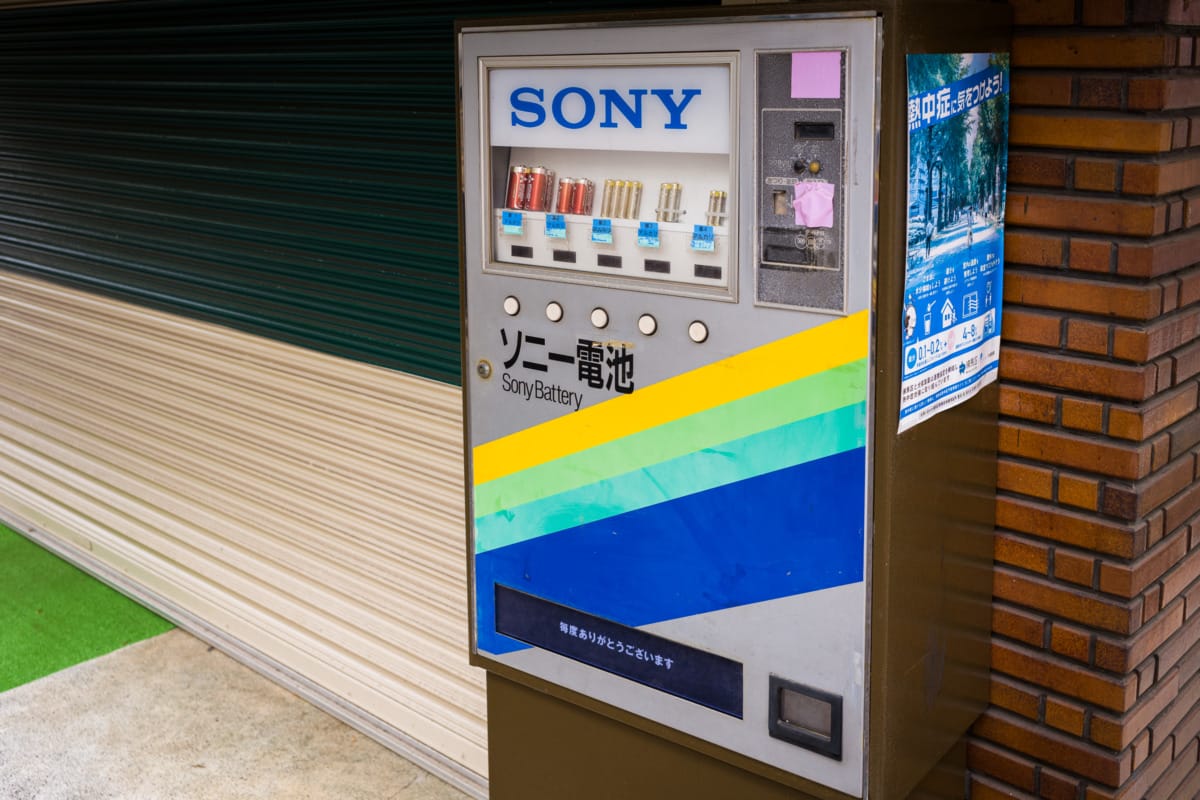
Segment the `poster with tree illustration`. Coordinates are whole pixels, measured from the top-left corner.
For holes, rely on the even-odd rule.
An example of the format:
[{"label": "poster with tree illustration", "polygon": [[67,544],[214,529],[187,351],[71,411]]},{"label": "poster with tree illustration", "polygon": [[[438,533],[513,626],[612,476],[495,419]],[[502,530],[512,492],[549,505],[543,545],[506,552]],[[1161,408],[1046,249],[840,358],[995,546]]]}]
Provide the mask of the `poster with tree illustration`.
[{"label": "poster with tree illustration", "polygon": [[909,165],[907,238],[899,431],[904,431],[965,400],[996,379],[998,370],[1003,263],[1003,244],[1008,128],[1009,56],[1006,52],[971,54],[919,54],[907,56]]}]

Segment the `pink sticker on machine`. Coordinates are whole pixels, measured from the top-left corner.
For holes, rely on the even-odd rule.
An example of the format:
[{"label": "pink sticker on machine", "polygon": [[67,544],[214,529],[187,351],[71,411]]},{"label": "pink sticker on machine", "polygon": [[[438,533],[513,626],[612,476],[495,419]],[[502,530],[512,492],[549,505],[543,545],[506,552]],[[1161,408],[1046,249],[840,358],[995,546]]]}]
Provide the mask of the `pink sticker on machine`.
[{"label": "pink sticker on machine", "polygon": [[803,181],[795,184],[793,205],[795,212],[795,225],[813,228],[829,228],[833,227],[835,188],[833,184],[821,181]]},{"label": "pink sticker on machine", "polygon": [[791,97],[795,99],[837,99],[841,97],[842,66],[842,51],[806,51],[792,53],[791,74]]}]

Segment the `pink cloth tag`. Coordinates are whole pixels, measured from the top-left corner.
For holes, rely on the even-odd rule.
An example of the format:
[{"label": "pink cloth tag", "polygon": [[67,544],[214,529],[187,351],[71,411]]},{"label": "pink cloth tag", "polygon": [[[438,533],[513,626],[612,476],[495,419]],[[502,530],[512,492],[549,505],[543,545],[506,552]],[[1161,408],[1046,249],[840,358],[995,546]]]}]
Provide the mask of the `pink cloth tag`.
[{"label": "pink cloth tag", "polygon": [[835,185],[822,181],[805,181],[795,184],[795,198],[793,202],[796,225],[807,227],[831,228],[833,226]]}]

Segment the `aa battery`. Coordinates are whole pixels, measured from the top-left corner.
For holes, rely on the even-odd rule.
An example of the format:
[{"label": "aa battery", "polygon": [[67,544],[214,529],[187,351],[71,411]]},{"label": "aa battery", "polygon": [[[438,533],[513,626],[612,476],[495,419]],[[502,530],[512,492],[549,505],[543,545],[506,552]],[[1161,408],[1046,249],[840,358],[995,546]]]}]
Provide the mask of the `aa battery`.
[{"label": "aa battery", "polygon": [[525,208],[532,211],[544,211],[548,209],[551,188],[554,180],[554,172],[542,166],[532,168],[530,172]]},{"label": "aa battery", "polygon": [[629,219],[636,219],[639,215],[642,192],[642,183],[638,181],[628,181],[626,186],[625,201],[621,217]]},{"label": "aa battery", "polygon": [[561,214],[572,213],[572,203],[575,180],[569,177],[564,177],[559,180],[555,208],[555,212]]},{"label": "aa battery", "polygon": [[505,208],[519,210],[526,208],[531,172],[529,167],[522,165],[513,165],[510,170],[506,193]]},{"label": "aa battery", "polygon": [[570,214],[590,215],[592,211],[594,188],[593,180],[581,179],[574,179],[570,202]]},{"label": "aa battery", "polygon": [[611,218],[615,216],[613,212],[613,206],[615,199],[617,181],[613,179],[605,179],[604,186],[601,202],[601,212],[600,216],[603,218]]},{"label": "aa battery", "polygon": [[615,196],[613,206],[613,217],[620,218],[625,218],[628,204],[628,197],[631,186],[631,182],[624,180],[616,180]]},{"label": "aa battery", "polygon": [[723,226],[726,218],[727,193],[720,190],[712,190],[709,196],[709,200],[706,215],[706,224],[714,227]]},{"label": "aa battery", "polygon": [[680,215],[679,207],[681,202],[682,186],[678,183],[661,183],[658,204],[656,210],[656,220],[660,222],[678,222]]}]

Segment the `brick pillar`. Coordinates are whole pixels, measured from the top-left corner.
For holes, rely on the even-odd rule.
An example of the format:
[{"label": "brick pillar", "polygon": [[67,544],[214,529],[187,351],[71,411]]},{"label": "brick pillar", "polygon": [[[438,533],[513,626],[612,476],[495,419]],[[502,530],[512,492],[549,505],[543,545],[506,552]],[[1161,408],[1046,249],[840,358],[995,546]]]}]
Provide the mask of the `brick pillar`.
[{"label": "brick pillar", "polygon": [[992,706],[979,721],[969,744],[970,797],[1081,800],[1200,797],[1200,445],[1200,69],[1197,65],[1200,0],[1013,0],[1015,21],[1004,317],[993,652]]}]

